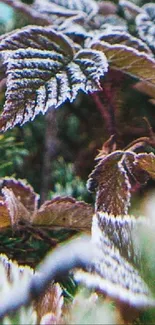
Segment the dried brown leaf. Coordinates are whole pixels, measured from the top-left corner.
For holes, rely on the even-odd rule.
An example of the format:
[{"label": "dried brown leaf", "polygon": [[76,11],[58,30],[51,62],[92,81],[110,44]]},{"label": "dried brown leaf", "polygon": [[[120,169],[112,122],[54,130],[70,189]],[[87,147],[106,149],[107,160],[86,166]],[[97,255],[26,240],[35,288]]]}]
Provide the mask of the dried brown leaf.
[{"label": "dried brown leaf", "polygon": [[0,203],[0,228],[1,228],[5,227],[10,226],[10,217],[9,212],[3,199],[4,198],[1,198]]},{"label": "dried brown leaf", "polygon": [[31,214],[35,213],[37,209],[38,205],[38,201],[39,197],[38,194],[35,193],[32,187],[28,184],[27,184],[25,180],[17,180],[13,178],[5,178],[0,180],[0,187],[1,189],[5,187],[6,188],[12,191],[17,199],[20,201],[29,212]]},{"label": "dried brown leaf", "polygon": [[30,220],[31,215],[29,213],[29,212],[21,202],[14,194],[14,192],[10,189],[4,187],[2,191],[3,195],[4,195],[5,205],[9,214],[10,221],[10,225],[12,225],[12,227],[17,226],[20,221],[25,221],[23,220],[30,221]]},{"label": "dried brown leaf", "polygon": [[91,225],[92,217],[94,210],[92,206],[81,201],[77,201],[73,198],[69,197],[58,197],[50,201],[45,202],[38,211],[33,220],[33,224],[42,225],[47,225],[55,227],[60,227],[76,229],[90,229]]}]

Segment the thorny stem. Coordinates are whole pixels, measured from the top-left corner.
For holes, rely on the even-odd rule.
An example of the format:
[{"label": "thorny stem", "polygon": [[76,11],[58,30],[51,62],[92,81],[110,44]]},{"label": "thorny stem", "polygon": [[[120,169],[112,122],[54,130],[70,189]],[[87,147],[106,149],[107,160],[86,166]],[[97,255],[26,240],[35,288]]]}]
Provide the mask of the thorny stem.
[{"label": "thorny stem", "polygon": [[32,6],[25,4],[18,0],[2,0],[0,1],[8,5],[17,11],[18,11],[23,14],[27,17],[34,23],[38,25],[44,26],[49,25],[53,24],[52,23],[51,19],[46,15],[38,12],[36,9],[32,8]]},{"label": "thorny stem", "polygon": [[10,292],[9,295],[6,295],[6,299],[0,300],[0,318],[2,318],[9,313],[15,312],[17,310],[22,306],[29,305],[32,300],[38,299],[41,294],[45,291],[49,283],[53,281],[59,281],[63,276],[67,275],[69,271],[75,268],[79,268],[86,269],[90,265],[93,258],[93,250],[91,246],[90,237],[88,236],[84,236],[79,239],[75,239],[63,246],[56,248],[54,252],[47,256],[47,257],[38,269],[36,274],[32,275],[31,279],[25,284],[21,283],[19,287],[15,286]]}]

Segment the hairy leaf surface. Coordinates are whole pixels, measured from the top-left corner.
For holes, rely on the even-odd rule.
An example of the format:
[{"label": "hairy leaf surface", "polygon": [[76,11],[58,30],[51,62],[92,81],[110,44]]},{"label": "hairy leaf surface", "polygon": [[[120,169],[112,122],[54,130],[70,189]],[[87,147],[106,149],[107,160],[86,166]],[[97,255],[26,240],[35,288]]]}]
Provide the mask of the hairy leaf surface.
[{"label": "hairy leaf surface", "polygon": [[119,70],[136,78],[147,81],[151,84],[155,85],[155,60],[145,53],[140,52],[133,48],[122,45],[117,44],[111,45],[105,42],[97,42],[91,45],[92,48],[104,52],[108,60],[110,67],[113,69]]},{"label": "hairy leaf surface", "polygon": [[136,16],[136,22],[138,33],[141,39],[147,43],[152,49],[153,50],[155,50],[155,4],[153,3],[150,3],[146,4],[142,7],[143,11],[143,12]]},{"label": "hairy leaf surface", "polygon": [[38,210],[38,200],[39,196],[34,192],[30,185],[27,185],[24,181],[20,180],[10,179],[1,179],[1,188],[0,209],[0,227],[13,226],[17,226],[20,221],[25,221],[34,225],[41,226],[57,227],[69,229],[83,230],[85,229],[90,230],[91,226],[92,218],[94,211],[92,206],[82,201],[77,201],[71,197],[57,197],[52,200],[45,202]]},{"label": "hairy leaf surface", "polygon": [[115,151],[99,161],[99,162],[93,171],[90,175],[87,185],[89,191],[97,191],[96,200],[96,211],[102,211],[116,215],[122,214],[126,214],[128,210],[128,207],[130,203],[130,185],[128,177],[126,171],[123,166],[123,164],[121,160],[123,156],[123,151]]},{"label": "hairy leaf surface", "polygon": [[92,217],[94,210],[92,206],[81,201],[77,201],[73,198],[67,197],[58,197],[50,201],[45,202],[38,211],[33,221],[33,225],[34,224],[42,225],[41,224],[52,226],[76,229],[90,229],[91,227]]},{"label": "hairy leaf surface", "polygon": [[[76,12],[77,11],[86,13],[88,15],[94,15],[97,13],[98,9],[97,3],[93,0],[77,0],[79,1],[73,0],[49,0],[45,0],[44,3],[44,8],[49,8],[49,13],[52,11],[54,4],[60,7],[60,13],[61,11],[61,10],[68,9]],[[43,3],[39,0],[35,0],[35,5],[39,5],[43,7]],[[50,9],[51,7],[51,11]]]},{"label": "hairy leaf surface", "polygon": [[139,224],[144,223],[145,225],[145,220],[137,220],[131,216],[119,216],[115,217],[106,213],[99,212],[93,217],[92,234],[92,241],[95,247],[94,261],[92,261],[92,267],[87,271],[75,271],[75,279],[79,282],[84,284],[89,287],[99,291],[118,301],[126,303],[126,304],[134,307],[140,309],[155,305],[155,300],[148,287],[140,275],[139,270],[139,252],[135,251],[132,234],[138,232]]},{"label": "hairy leaf surface", "polygon": [[98,41],[103,41],[111,44],[112,45],[116,44],[125,45],[128,47],[131,47],[138,50],[140,52],[144,52],[149,54],[153,56],[150,49],[149,48],[144,42],[137,38],[133,36],[126,32],[118,31],[116,31],[111,28],[111,31],[108,29],[104,31],[99,33]]},{"label": "hairy leaf surface", "polygon": [[28,27],[3,39],[0,44],[0,51],[7,69],[7,83],[6,100],[3,112],[0,118],[0,126],[1,130],[6,130],[7,128],[12,127],[18,123],[22,124],[32,119],[41,112],[44,114],[49,108],[55,108],[61,105],[67,99],[73,102],[79,90],[87,92],[96,90],[100,88],[99,80],[107,70],[108,65],[105,55],[99,51],[95,50],[81,50],[76,53],[74,47],[74,43],[62,34],[54,31],[49,27],[44,28],[40,27]]},{"label": "hairy leaf surface", "polygon": [[147,154],[148,153],[137,154],[131,151],[115,151],[109,154],[108,155],[108,150],[115,144],[112,136],[103,146],[102,149],[95,159],[97,160],[97,164],[94,169],[90,175],[87,183],[87,187],[90,192],[96,192],[96,211],[102,211],[116,216],[119,215],[124,215],[128,213],[128,208],[130,204],[131,190],[133,186],[137,183],[141,185],[146,183],[149,178],[155,178],[155,156],[153,153]]}]

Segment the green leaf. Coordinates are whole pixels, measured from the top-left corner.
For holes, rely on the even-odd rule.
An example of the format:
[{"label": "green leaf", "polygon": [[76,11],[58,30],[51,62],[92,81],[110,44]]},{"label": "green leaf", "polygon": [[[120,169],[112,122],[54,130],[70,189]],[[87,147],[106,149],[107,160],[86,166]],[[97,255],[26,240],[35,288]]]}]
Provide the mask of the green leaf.
[{"label": "green leaf", "polygon": [[17,124],[22,124],[32,119],[41,112],[44,114],[49,108],[55,108],[61,105],[67,99],[73,102],[79,90],[86,92],[98,90],[100,87],[100,77],[104,75],[107,70],[108,64],[105,56],[102,52],[95,50],[81,50],[75,54],[74,43],[69,38],[60,33],[56,32],[49,27],[27,27],[8,36],[3,39],[0,44],[0,51],[3,58],[7,71],[7,83],[6,100],[3,112],[0,118],[0,127],[3,131]]}]

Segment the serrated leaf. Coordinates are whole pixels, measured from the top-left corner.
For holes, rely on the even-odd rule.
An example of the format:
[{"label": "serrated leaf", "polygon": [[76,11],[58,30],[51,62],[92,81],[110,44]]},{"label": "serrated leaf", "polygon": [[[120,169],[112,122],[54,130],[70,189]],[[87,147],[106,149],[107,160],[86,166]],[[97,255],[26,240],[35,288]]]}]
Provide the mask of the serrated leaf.
[{"label": "serrated leaf", "polygon": [[96,90],[100,88],[99,78],[107,71],[108,65],[105,55],[99,51],[93,50],[81,50],[76,54],[74,50],[74,45],[71,40],[60,33],[56,32],[49,27],[28,27],[12,35],[5,38],[0,44],[0,51],[4,59],[4,63],[7,68],[7,83],[6,100],[3,112],[0,118],[0,126],[1,130],[5,130],[17,124],[22,124],[32,119],[41,112],[44,114],[49,108],[56,108],[62,104],[66,99],[73,101],[77,95],[78,91],[82,89],[85,93]]},{"label": "serrated leaf", "polygon": [[138,309],[141,309],[155,305],[155,300],[150,291],[147,285],[141,277],[139,273],[138,269],[135,265],[134,258],[139,256],[137,251],[137,255],[134,249],[132,235],[133,231],[138,231],[138,227],[141,222],[145,224],[146,223],[142,219],[137,221],[133,216],[119,216],[115,217],[104,213],[98,213],[93,217],[92,234],[92,240],[95,246],[94,260],[89,268],[88,272],[84,271],[75,271],[75,280],[84,284],[88,287],[101,292],[118,301]]},{"label": "serrated leaf", "polygon": [[22,180],[17,180],[13,178],[5,178],[0,180],[0,187],[1,191],[3,189],[4,191],[4,188],[12,191],[14,195],[23,205],[29,212],[32,216],[35,213],[38,207],[38,205],[39,195],[35,193],[33,189],[26,181]]},{"label": "serrated leaf", "polygon": [[124,31],[117,31],[112,29],[114,28],[106,28],[108,29],[102,32],[101,30],[98,36],[98,40],[106,42],[112,45],[117,44],[124,45],[128,47],[131,47],[138,50],[139,52],[143,52],[147,53],[153,57],[153,55],[151,51],[147,45],[144,42],[137,38]]},{"label": "serrated leaf", "polygon": [[127,214],[129,203],[130,205],[130,185],[127,173],[123,166],[123,161],[121,161],[123,155],[123,151],[115,151],[99,161],[99,162],[93,171],[89,176],[89,179],[87,183],[87,187],[89,191],[97,191],[96,200],[96,211],[103,211],[112,214],[116,215],[123,214]]},{"label": "serrated leaf", "polygon": [[0,199],[0,229],[7,226],[18,227],[19,221],[25,221],[29,224],[32,224],[38,226],[58,227],[60,228],[80,230],[90,230],[91,227],[92,217],[94,210],[92,206],[82,201],[77,201],[71,197],[57,197],[52,200],[45,202],[38,210],[38,202],[39,196],[33,191],[32,187],[21,180],[18,180],[6,178],[1,180],[1,193],[2,195]]},{"label": "serrated leaf", "polygon": [[153,3],[147,3],[149,4],[145,4],[142,8],[143,9],[142,13],[138,14],[135,21],[136,21],[136,25],[137,27],[138,33],[141,39],[147,43],[152,49],[153,50],[155,50],[155,44],[154,46],[155,38],[155,4]]},{"label": "serrated leaf", "polygon": [[145,153],[141,153],[143,154],[138,154],[136,158],[136,165],[137,167],[142,169],[144,174],[144,171],[145,173],[146,171],[150,178],[155,179],[155,155],[152,153],[149,154]]},{"label": "serrated leaf", "polygon": [[[79,12],[83,12],[87,14],[88,15],[92,16],[96,14],[98,10],[98,6],[96,2],[93,0],[77,0],[79,1],[73,0],[52,0],[44,1],[44,8],[49,8],[49,14],[53,9],[54,4],[60,7],[60,12],[65,9],[72,10],[76,15],[76,11]],[[38,6],[43,7],[43,5],[40,0],[35,0],[35,2],[34,4]],[[50,9],[51,7],[51,11]]]},{"label": "serrated leaf", "polygon": [[149,177],[149,176],[148,172],[143,170],[140,166],[140,165],[137,164],[138,158],[139,155],[135,153],[131,152],[126,152],[124,158],[123,164],[128,173],[129,178],[130,180],[131,185],[133,181],[140,184],[144,184],[148,181]]},{"label": "serrated leaf", "polygon": [[29,221],[31,218],[31,216],[29,212],[24,206],[19,199],[15,196],[13,191],[4,187],[2,190],[2,192],[4,196],[5,205],[8,211],[9,216],[9,220],[12,227],[16,227],[20,221],[24,221],[25,220]]},{"label": "serrated leaf", "polygon": [[145,53],[140,52],[134,48],[128,47],[124,45],[119,45],[117,44],[111,45],[105,42],[97,42],[93,44],[92,44],[91,48],[94,49],[104,52],[108,60],[109,64],[112,69],[115,69],[123,72],[141,80],[147,81],[151,84],[155,85],[155,60]]},{"label": "serrated leaf", "polygon": [[73,198],[67,197],[58,197],[50,201],[45,202],[38,211],[33,220],[33,224],[38,225],[46,225],[56,227],[61,227],[71,229],[85,229],[89,230],[91,227],[92,217],[94,210],[92,206],[81,201],[77,201]]},{"label": "serrated leaf", "polygon": [[113,152],[108,154],[108,150],[112,148],[115,143],[112,137],[103,145],[102,149],[94,160],[97,160],[97,164],[92,172],[89,176],[87,184],[87,187],[90,192],[96,192],[96,196],[95,207],[96,211],[102,211],[116,216],[119,215],[124,215],[128,213],[128,208],[130,204],[131,191],[134,185],[138,183],[140,185],[146,184],[149,178],[155,178],[155,156],[153,153],[147,154],[148,153],[137,154],[129,150],[124,151],[122,150],[117,150]]}]

